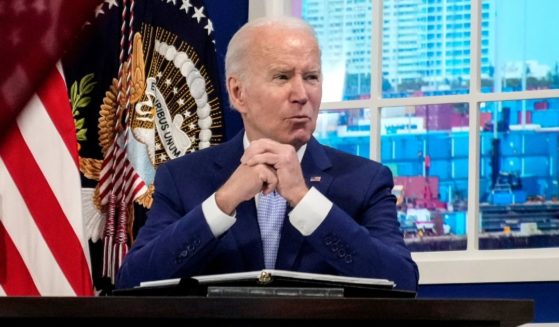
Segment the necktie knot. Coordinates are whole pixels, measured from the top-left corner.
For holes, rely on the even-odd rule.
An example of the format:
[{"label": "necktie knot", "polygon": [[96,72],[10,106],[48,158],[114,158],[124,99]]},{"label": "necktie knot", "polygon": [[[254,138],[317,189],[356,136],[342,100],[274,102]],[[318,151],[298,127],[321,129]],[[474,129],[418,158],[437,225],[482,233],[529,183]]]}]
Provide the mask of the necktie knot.
[{"label": "necktie knot", "polygon": [[269,269],[274,269],[275,265],[282,227],[284,219],[287,204],[285,199],[275,191],[267,195],[260,194],[258,204],[258,219],[263,247],[264,259],[265,267]]}]

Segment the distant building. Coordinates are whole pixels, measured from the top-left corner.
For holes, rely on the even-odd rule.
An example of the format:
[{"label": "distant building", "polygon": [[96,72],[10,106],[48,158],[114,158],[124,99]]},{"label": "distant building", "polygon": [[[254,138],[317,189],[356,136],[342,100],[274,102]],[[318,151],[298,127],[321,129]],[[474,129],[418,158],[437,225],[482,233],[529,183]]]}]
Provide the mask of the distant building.
[{"label": "distant building", "polygon": [[[461,83],[469,80],[470,68],[470,0],[393,0],[384,2],[383,13],[383,55],[382,68],[384,80],[383,89],[398,92],[402,84],[409,83],[420,83],[429,90],[446,90],[450,83]],[[315,28],[323,53],[323,67],[338,77],[324,83],[337,83],[339,92],[339,80],[344,79],[344,99],[352,99],[370,95],[372,12],[372,0],[303,0],[301,4],[301,16]],[[490,2],[482,2],[481,50],[481,60],[482,78],[492,77],[493,37],[495,15]],[[337,89],[325,84],[326,95],[338,100],[342,99],[342,95],[327,91]]]}]

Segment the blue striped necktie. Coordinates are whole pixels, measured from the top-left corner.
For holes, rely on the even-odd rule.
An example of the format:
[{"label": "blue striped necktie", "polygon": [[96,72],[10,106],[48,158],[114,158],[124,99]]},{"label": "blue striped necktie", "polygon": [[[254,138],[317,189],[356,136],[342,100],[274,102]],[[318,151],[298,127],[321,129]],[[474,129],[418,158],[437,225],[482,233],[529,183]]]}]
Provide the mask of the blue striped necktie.
[{"label": "blue striped necktie", "polygon": [[283,222],[285,217],[286,205],[286,200],[276,192],[265,195],[261,193],[259,197],[257,211],[263,248],[265,268],[269,269],[273,269],[275,265]]}]

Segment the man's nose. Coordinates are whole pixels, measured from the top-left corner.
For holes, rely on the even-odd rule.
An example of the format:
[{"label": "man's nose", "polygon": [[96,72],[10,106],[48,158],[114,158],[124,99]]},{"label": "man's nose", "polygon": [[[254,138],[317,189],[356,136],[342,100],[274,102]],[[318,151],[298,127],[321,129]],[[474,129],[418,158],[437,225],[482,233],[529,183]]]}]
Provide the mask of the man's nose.
[{"label": "man's nose", "polygon": [[290,97],[292,102],[296,102],[301,104],[305,104],[308,100],[308,93],[306,88],[305,81],[302,77],[297,76],[292,79],[291,88],[291,93]]}]

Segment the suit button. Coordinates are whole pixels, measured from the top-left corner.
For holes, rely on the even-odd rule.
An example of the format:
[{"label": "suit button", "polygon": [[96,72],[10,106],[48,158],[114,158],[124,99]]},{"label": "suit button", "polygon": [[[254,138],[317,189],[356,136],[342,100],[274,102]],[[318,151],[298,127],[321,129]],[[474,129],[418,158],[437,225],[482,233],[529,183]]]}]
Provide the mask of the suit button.
[{"label": "suit button", "polygon": [[336,253],[341,247],[342,249],[342,244],[341,246],[340,241],[341,240],[337,239],[332,243],[330,248],[332,252]]},{"label": "suit button", "polygon": [[352,256],[353,255],[349,254],[344,257],[344,261],[349,264],[350,263],[352,263]]},{"label": "suit button", "polygon": [[338,257],[340,258],[344,258],[346,256],[347,252],[344,248],[341,248],[337,253]]},{"label": "suit button", "polygon": [[185,250],[181,251],[179,255],[180,258],[184,258],[188,256],[189,252],[186,248]]}]

